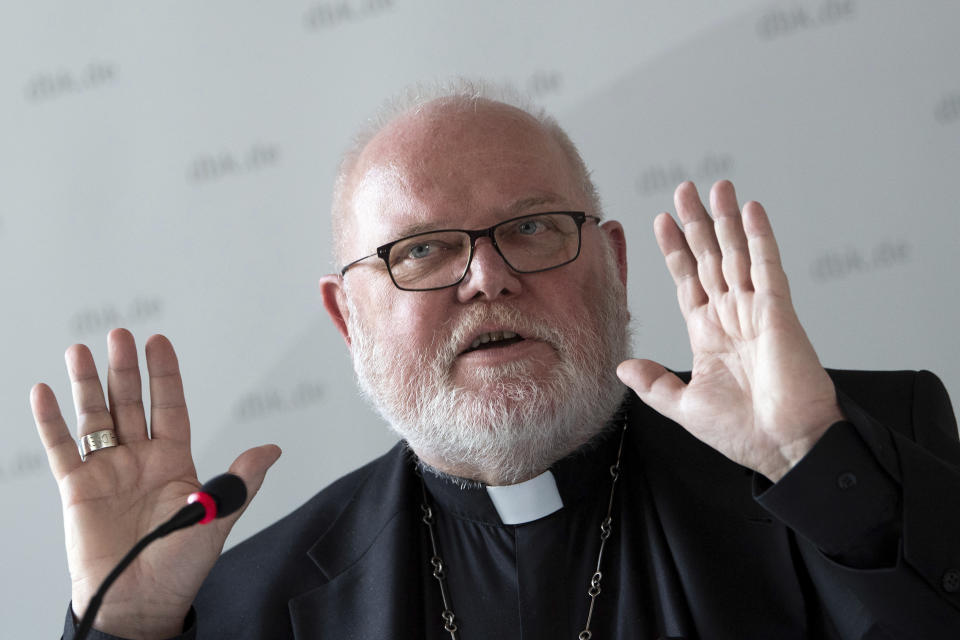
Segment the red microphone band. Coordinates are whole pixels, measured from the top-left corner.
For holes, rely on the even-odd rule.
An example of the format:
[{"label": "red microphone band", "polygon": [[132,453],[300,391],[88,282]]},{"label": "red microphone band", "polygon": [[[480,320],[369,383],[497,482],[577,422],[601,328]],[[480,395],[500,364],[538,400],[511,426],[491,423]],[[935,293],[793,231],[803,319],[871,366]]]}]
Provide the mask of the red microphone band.
[{"label": "red microphone band", "polygon": [[215,500],[207,492],[199,491],[189,495],[187,501],[189,505],[197,501],[205,508],[205,515],[203,519],[199,521],[199,524],[205,524],[215,519],[217,514],[217,506]]}]

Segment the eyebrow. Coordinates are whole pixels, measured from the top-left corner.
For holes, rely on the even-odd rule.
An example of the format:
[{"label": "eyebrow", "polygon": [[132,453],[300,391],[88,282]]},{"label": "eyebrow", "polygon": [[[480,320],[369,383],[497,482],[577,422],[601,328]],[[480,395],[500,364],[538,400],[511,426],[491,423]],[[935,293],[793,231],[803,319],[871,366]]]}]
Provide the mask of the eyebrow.
[{"label": "eyebrow", "polygon": [[[514,202],[503,210],[507,214],[504,219],[522,215],[525,211],[534,207],[545,205],[557,205],[566,206],[566,202],[561,196],[553,194],[542,195],[523,198]],[[417,222],[403,227],[397,231],[396,237],[400,238],[436,230],[443,228],[449,229],[449,226],[441,226],[434,222]]]}]

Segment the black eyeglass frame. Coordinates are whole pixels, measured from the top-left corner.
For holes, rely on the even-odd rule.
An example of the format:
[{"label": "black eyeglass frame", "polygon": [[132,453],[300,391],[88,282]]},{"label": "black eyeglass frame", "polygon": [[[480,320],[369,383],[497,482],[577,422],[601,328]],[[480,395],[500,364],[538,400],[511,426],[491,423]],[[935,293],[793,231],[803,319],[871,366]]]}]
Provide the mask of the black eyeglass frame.
[{"label": "black eyeglass frame", "polygon": [[[375,253],[359,258],[345,265],[340,271],[340,277],[344,276],[348,269],[371,257],[378,257],[382,259],[393,284],[399,289],[405,291],[432,291],[456,286],[464,279],[472,263],[477,239],[485,237],[489,238],[493,247],[508,266],[518,273],[538,273],[558,268],[574,261],[579,257],[582,246],[582,226],[588,219],[600,222],[601,218],[578,211],[549,211],[518,216],[501,221],[487,228],[475,230],[457,229],[436,229],[406,236],[377,247]],[[389,254],[392,247],[397,244],[417,237],[431,235],[446,232],[455,232],[466,233],[470,239],[470,249],[466,265],[462,274],[455,282],[443,286],[424,288],[410,288],[399,285],[393,275],[389,262]],[[560,214],[571,216],[577,226],[578,242],[576,253],[569,259],[549,267],[533,270],[521,270],[514,267],[502,252],[496,241],[494,233],[499,226],[525,219]]]}]

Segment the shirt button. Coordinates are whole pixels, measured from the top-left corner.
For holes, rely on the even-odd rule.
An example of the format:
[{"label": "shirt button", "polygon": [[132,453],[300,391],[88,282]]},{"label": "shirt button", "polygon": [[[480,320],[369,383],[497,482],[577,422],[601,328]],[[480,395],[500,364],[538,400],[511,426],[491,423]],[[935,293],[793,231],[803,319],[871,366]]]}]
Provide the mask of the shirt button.
[{"label": "shirt button", "polygon": [[857,484],[857,478],[855,474],[851,472],[845,472],[838,476],[837,481],[838,487],[842,490],[846,490],[851,488]]},{"label": "shirt button", "polygon": [[960,572],[956,569],[948,569],[944,574],[942,580],[942,588],[949,593],[954,593],[960,590]]}]

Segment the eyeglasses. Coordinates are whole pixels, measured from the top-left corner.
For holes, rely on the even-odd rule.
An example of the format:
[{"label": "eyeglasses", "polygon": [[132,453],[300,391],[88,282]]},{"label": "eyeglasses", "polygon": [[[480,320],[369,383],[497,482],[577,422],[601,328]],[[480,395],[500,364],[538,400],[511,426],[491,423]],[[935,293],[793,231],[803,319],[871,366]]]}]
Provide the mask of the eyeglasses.
[{"label": "eyeglasses", "polygon": [[510,268],[519,273],[535,273],[560,267],[577,259],[581,246],[581,229],[587,218],[599,222],[600,218],[580,212],[548,212],[521,216],[502,221],[486,229],[474,230],[444,229],[414,234],[377,247],[376,252],[348,263],[340,272],[341,276],[357,263],[375,256],[384,261],[394,285],[401,290],[412,291],[434,290],[454,286],[463,280],[471,264],[477,239],[485,237],[490,239],[492,245]]}]

